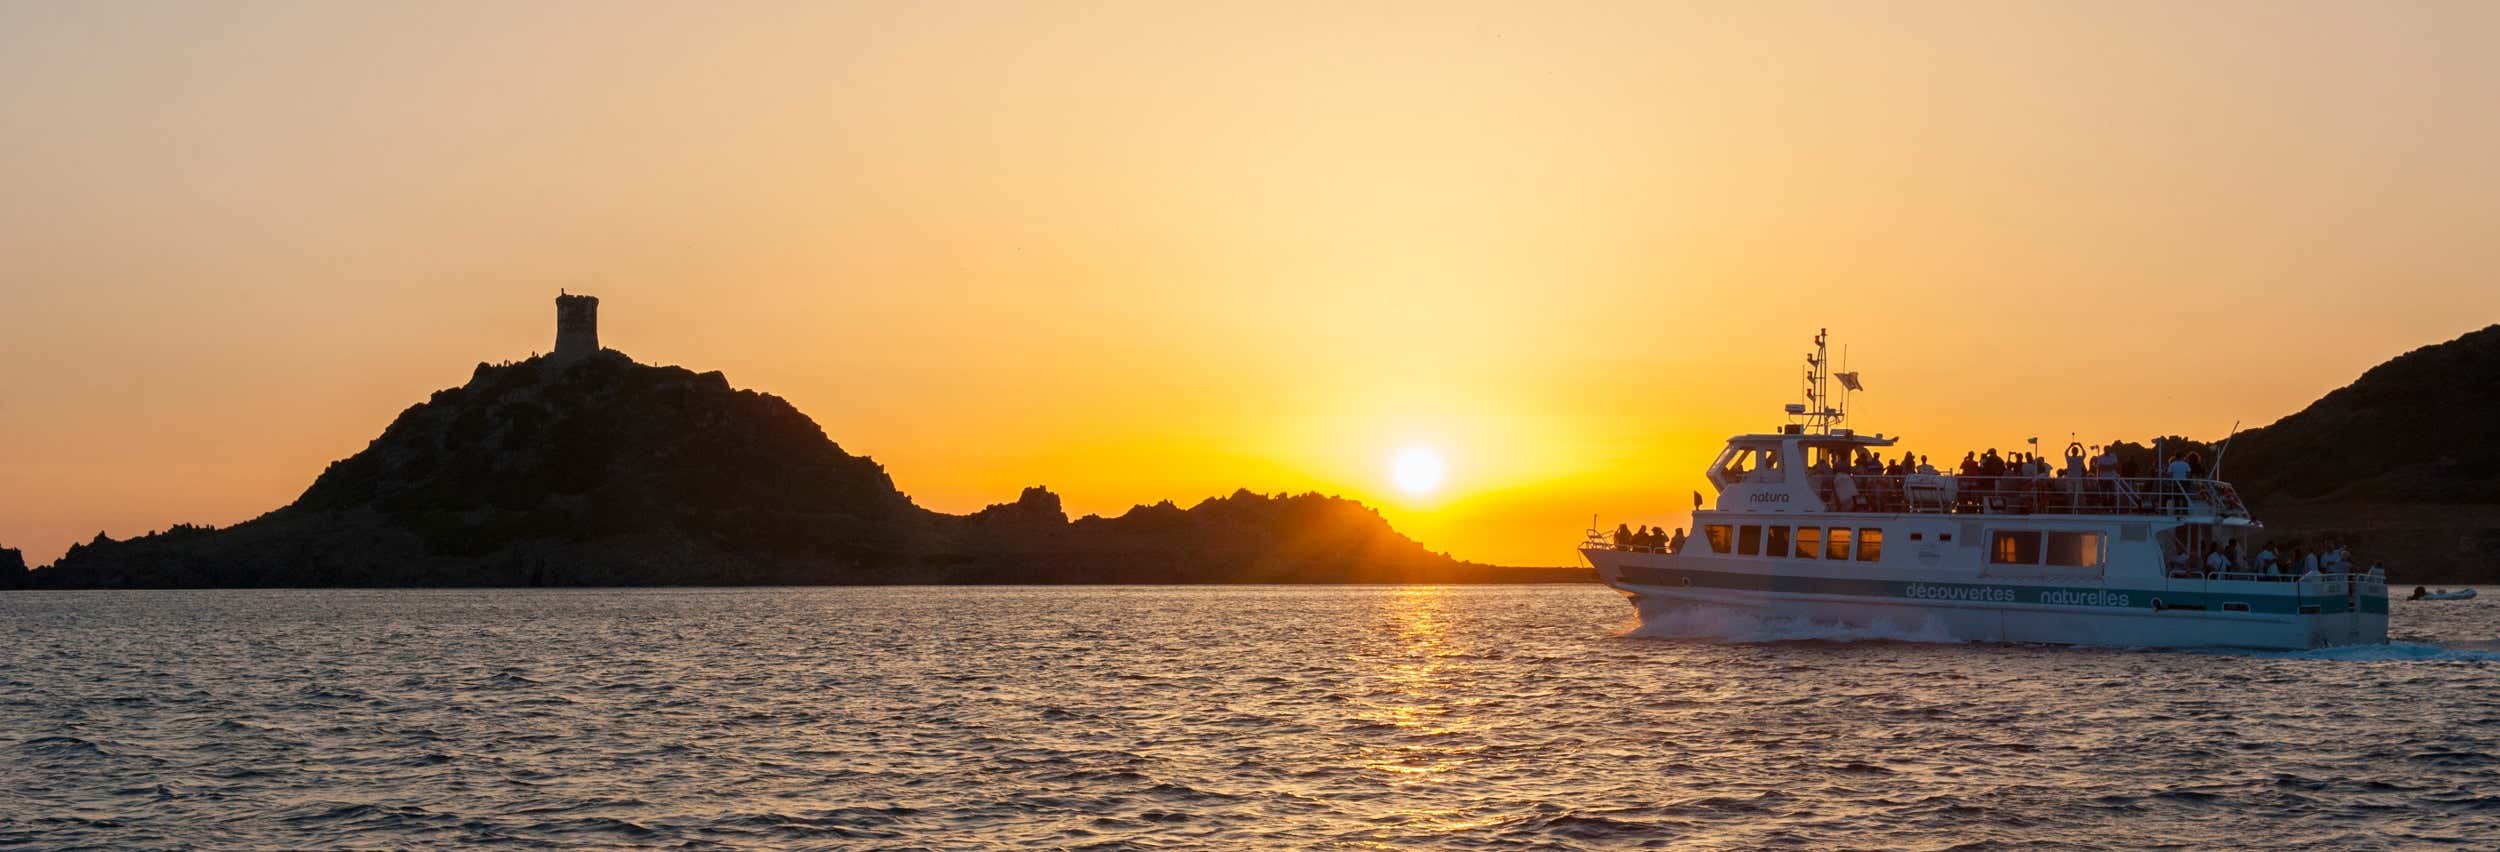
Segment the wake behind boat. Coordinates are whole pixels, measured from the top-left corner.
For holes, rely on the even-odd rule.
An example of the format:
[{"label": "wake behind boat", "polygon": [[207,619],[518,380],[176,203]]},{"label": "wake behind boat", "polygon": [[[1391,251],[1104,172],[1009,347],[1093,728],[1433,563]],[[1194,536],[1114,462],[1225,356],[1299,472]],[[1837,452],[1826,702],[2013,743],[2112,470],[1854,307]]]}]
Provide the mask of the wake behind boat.
[{"label": "wake behind boat", "polygon": [[[2126,477],[2112,454],[2087,465],[2080,445],[2069,445],[2065,467],[2052,477],[2044,461],[2021,472],[1940,474],[1917,459],[1887,469],[1876,458],[1898,439],[1844,429],[1845,405],[1833,406],[1825,334],[1808,358],[1804,404],[1787,406],[1790,421],[1779,432],[1733,436],[1705,474],[1718,496],[1712,509],[1696,501],[1693,543],[1590,532],[1581,550],[1605,581],[1631,599],[1646,620],[1689,607],[1723,607],[1839,625],[1942,632],[1960,640],[2128,646],[2293,649],[2386,642],[2388,601],[2383,574],[2335,559],[2282,571],[2271,560],[2252,568],[2240,557],[2260,528],[2229,484],[2174,468],[2174,476]],[[1858,390],[1856,375],[1842,373],[1843,387]]]}]

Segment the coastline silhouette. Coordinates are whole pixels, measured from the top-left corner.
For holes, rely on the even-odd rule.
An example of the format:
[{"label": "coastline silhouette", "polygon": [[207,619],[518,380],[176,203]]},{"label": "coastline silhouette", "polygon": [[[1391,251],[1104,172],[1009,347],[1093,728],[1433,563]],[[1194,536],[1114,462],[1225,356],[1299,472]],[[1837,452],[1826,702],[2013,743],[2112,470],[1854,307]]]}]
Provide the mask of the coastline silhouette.
[{"label": "coastline silhouette", "polygon": [[[1460,561],[1402,535],[1361,502],[1313,493],[1265,495],[1245,489],[1183,509],[1169,500],[1110,517],[1069,518],[1045,486],[961,517],[918,507],[875,460],[850,454],[783,398],[733,387],[722,373],[642,364],[598,342],[596,297],[559,294],[557,345],[546,355],[476,367],[469,382],[407,409],[363,451],[331,464],[293,503],[229,528],[184,524],[122,541],[99,534],[47,566],[28,570],[17,550],[0,550],[0,585],[42,588],[348,586],[547,586],[933,583],[1329,583],[1580,581],[1594,578],[1586,568],[1504,568]],[[2281,520],[2270,532],[2275,541],[2340,541],[2384,555],[2391,576],[2410,582],[2481,582],[2500,578],[2500,447],[2473,434],[2500,411],[2500,350],[2500,324],[2399,356],[2277,423],[2209,443],[2180,436],[2105,445],[2127,466],[2149,470],[2161,452],[2226,459],[2247,500]]]},{"label": "coastline silhouette", "polygon": [[1057,495],[1037,485],[1010,502],[958,517],[918,507],[874,460],[846,452],[809,418],[778,396],[733,388],[724,374],[642,364],[598,342],[596,297],[560,294],[557,343],[550,353],[511,363],[477,365],[469,382],[407,409],[364,450],[328,466],[295,502],[226,529],[187,524],[119,542],[100,533],[44,569],[9,576],[39,588],[150,587],[541,586],[971,583],[1456,582],[1586,580],[1586,568],[1514,569],[1468,563],[1427,550],[1356,501],[1316,494],[1266,495],[1243,490],[1183,509],[1168,500],[1114,517],[1067,518]]}]

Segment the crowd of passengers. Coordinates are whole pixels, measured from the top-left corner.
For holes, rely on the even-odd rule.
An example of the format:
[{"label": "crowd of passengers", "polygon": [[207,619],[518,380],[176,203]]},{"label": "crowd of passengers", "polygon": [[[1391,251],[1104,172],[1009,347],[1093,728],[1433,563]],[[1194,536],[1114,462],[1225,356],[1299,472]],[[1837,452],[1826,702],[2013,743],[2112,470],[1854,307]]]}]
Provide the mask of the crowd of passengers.
[{"label": "crowd of passengers", "polygon": [[[1915,477],[1933,477],[1936,484],[1950,483],[1949,502],[1962,511],[2038,510],[2043,500],[2052,499],[2117,508],[2139,506],[2145,500],[2176,502],[2191,499],[2232,501],[2227,491],[2218,494],[2204,481],[2210,473],[2198,453],[2172,454],[2162,466],[2163,487],[2149,489],[2122,482],[2127,472],[2115,449],[2094,448],[2099,454],[2088,457],[2080,444],[2071,446],[2062,466],[2037,453],[1968,452],[1952,474],[1941,473],[1926,456],[1906,453],[1890,462],[1860,447],[1846,462],[1838,453],[1817,449],[1815,462],[1807,469],[1809,479],[1830,504],[1856,511],[1875,510],[1908,497],[1922,485]],[[1776,453],[1764,453],[1763,465],[1750,474],[1775,475],[1780,463]],[[1724,472],[1729,479],[1748,478],[1741,457]],[[2016,501],[2012,507],[1993,506],[1991,497]]]},{"label": "crowd of passengers", "polygon": [[[1981,478],[2122,478],[2127,473],[2115,449],[2103,449],[2098,455],[2087,458],[2079,445],[2067,454],[2061,467],[2040,454],[2020,452],[2002,454],[1993,447],[1983,452],[1967,452],[1958,467],[1957,476]],[[1828,453],[1820,454],[1808,469],[1814,475],[1846,474],[1872,476],[1941,475],[1928,456],[1905,453],[1900,457],[1888,461],[1864,449],[1857,449],[1853,461],[1836,465]],[[2199,453],[2170,454],[2160,473],[2169,479],[2205,479],[2208,471]],[[1748,475],[1740,459],[1725,472],[1730,479],[1740,479]]]},{"label": "crowd of passengers", "polygon": [[[2357,573],[2347,548],[2333,541],[2318,549],[2296,544],[2280,555],[2271,545],[2262,546],[2254,556],[2245,555],[2236,540],[2219,546],[2204,545],[2202,558],[2193,560],[2184,549],[2169,556],[2168,574],[2173,577],[2194,578],[2201,575],[2220,574],[2250,574],[2274,577],[2296,577],[2319,573],[2328,574]],[[2366,571],[2372,575],[2384,576],[2383,566],[2374,563]]]},{"label": "crowd of passengers", "polygon": [[1679,554],[1685,545],[1686,537],[1683,528],[1676,528],[1670,535],[1663,526],[1654,530],[1645,524],[1636,531],[1620,523],[1613,533],[1613,544],[1619,549],[1648,549]]}]

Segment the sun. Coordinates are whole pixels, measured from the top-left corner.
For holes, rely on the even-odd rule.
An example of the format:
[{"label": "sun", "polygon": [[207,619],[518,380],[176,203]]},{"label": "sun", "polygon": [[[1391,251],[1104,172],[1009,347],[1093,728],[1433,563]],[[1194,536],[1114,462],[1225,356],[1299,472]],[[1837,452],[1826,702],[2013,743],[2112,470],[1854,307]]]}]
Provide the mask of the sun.
[{"label": "sun", "polygon": [[1436,491],[1442,484],[1446,476],[1446,467],[1440,454],[1432,448],[1421,446],[1411,446],[1398,451],[1391,461],[1391,477],[1398,488],[1411,495],[1424,495]]}]

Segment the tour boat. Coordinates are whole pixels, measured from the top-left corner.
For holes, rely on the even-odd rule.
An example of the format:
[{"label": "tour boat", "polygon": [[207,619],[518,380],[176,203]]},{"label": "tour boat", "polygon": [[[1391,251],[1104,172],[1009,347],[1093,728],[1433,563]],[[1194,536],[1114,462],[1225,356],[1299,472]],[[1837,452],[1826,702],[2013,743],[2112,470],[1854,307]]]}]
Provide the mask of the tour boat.
[{"label": "tour boat", "polygon": [[[1900,630],[1905,634],[1969,641],[2148,647],[2310,648],[2387,642],[2388,595],[2382,574],[2343,567],[2297,574],[2254,570],[2226,557],[2208,571],[2210,554],[2237,542],[2244,552],[2262,530],[2229,484],[2214,478],[2121,477],[2110,463],[2088,470],[2079,445],[2070,445],[2061,475],[1870,474],[1851,470],[1865,456],[1896,445],[1897,438],[1845,429],[1846,396],[1833,405],[1825,335],[1818,334],[1804,374],[1805,403],[1786,406],[1789,422],[1776,432],[1735,435],[1705,472],[1717,499],[1708,509],[1697,493],[1690,539],[1678,547],[1591,530],[1581,552],[1649,620],[1692,608],[1717,608],[1822,625]],[[1860,389],[1855,373],[1840,373],[1844,389]]]}]

